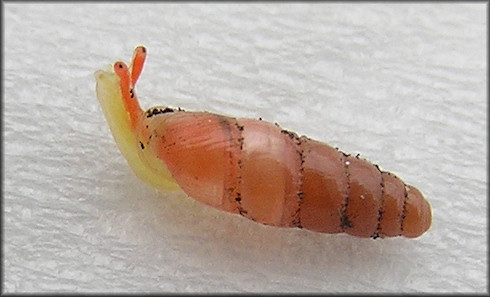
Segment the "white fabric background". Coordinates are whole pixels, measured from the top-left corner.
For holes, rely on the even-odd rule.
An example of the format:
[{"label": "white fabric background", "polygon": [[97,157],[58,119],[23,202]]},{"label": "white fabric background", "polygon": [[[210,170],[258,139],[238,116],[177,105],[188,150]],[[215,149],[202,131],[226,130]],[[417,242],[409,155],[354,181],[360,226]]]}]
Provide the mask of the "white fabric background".
[{"label": "white fabric background", "polygon": [[[116,4],[73,3],[57,4],[4,3],[4,95],[3,284],[5,292],[357,292],[487,292],[487,192],[486,13],[486,3],[450,4],[273,3],[175,4],[168,3]],[[240,117],[262,118],[366,158],[421,189],[433,207],[433,226],[429,232],[415,241],[402,238],[378,240],[262,226],[234,215],[218,212],[193,201],[181,192],[157,192],[136,178],[117,149],[95,96],[93,72],[119,59],[129,62],[135,45],[147,45],[149,56],[137,89],[144,107],[166,104],[188,110],[204,110]]]}]

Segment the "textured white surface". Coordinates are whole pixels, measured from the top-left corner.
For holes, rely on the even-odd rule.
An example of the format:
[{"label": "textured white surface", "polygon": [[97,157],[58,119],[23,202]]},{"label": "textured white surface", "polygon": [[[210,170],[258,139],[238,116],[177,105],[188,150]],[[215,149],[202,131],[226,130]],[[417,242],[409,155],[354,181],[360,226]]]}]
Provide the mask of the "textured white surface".
[{"label": "textured white surface", "polygon": [[[487,230],[486,35],[486,4],[307,4],[285,3],[169,4],[161,3],[131,4],[48,4],[4,3],[4,114],[3,288],[5,292],[45,292],[49,291],[112,292],[487,292]],[[267,227],[199,205],[181,192],[158,193],[135,177],[116,147],[95,96],[93,72],[119,59],[129,61],[135,45],[147,45],[149,56],[137,89],[144,107],[165,104],[190,110],[205,110],[241,117],[259,117],[371,160],[422,190],[433,206],[433,228],[419,240],[397,239],[376,240]]]}]

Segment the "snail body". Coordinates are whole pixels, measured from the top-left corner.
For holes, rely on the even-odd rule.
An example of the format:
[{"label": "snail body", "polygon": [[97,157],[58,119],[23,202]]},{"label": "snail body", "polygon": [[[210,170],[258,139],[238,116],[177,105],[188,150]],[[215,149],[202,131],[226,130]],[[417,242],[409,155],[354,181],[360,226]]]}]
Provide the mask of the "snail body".
[{"label": "snail body", "polygon": [[276,124],[260,120],[232,117],[205,112],[190,112],[166,106],[149,108],[146,112],[140,108],[134,88],[142,69],[146,55],[146,48],[136,47],[130,69],[122,62],[116,62],[112,69],[96,71],[97,95],[116,142],[135,174],[148,183],[161,190],[181,189],[189,196],[200,202],[220,210],[240,215],[263,224],[282,227],[298,227],[326,233],[345,233],[360,237],[418,237],[430,228],[432,215],[430,205],[417,188],[407,185],[394,174],[381,170],[378,166],[356,156],[352,156],[326,144],[281,128]]}]

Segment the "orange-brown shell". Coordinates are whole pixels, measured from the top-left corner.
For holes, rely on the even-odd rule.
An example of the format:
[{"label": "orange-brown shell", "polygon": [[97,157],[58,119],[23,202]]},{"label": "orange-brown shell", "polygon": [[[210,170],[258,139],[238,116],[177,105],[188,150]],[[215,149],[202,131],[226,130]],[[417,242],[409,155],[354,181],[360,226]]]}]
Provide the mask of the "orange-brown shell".
[{"label": "orange-brown shell", "polygon": [[363,159],[348,155],[328,145],[282,129],[275,125],[264,121],[248,119],[239,119],[203,112],[183,112],[167,108],[163,110],[150,110],[138,128],[138,135],[142,150],[150,150],[165,163],[177,183],[190,197],[218,209],[240,214],[255,221],[268,225],[288,227],[299,227],[326,233],[338,233],[342,232],[361,237],[390,237],[395,236],[418,237],[431,227],[431,207],[416,188],[406,185],[395,175],[382,171],[378,167]]}]

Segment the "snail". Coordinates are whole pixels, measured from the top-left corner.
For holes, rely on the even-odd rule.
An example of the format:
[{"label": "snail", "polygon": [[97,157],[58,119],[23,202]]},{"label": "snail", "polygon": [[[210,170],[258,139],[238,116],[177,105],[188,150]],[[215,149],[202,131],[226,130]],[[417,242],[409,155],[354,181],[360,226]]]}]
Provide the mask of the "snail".
[{"label": "snail", "polygon": [[431,206],[418,189],[405,183],[394,174],[381,170],[378,166],[360,157],[347,154],[325,143],[302,136],[260,119],[237,118],[206,112],[190,112],[167,106],[152,107],[145,111],[140,106],[135,91],[135,86],[142,71],[147,53],[145,47],[139,46],[135,49],[130,67],[123,62],[115,62],[111,68],[95,72],[97,96],[116,143],[132,169],[139,178],[160,190],[182,190],[189,196],[200,202],[217,209],[239,215],[259,223],[273,226],[302,228],[325,233],[346,233],[354,236],[370,238],[403,236],[410,238],[419,237],[431,227],[432,213]]}]

